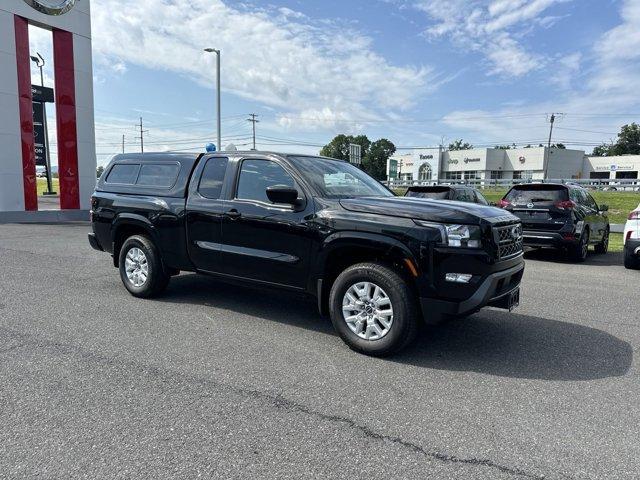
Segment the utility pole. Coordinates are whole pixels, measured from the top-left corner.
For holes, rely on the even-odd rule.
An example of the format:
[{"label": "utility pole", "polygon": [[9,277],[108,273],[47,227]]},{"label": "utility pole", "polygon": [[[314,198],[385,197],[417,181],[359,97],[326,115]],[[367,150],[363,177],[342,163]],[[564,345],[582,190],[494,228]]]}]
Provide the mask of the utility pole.
[{"label": "utility pole", "polygon": [[[549,157],[551,154],[551,150],[550,152],[552,137],[553,129],[556,117],[556,113],[552,113],[550,117],[550,130],[547,149],[545,156],[546,158],[544,163],[543,180],[546,180],[548,175],[548,165],[550,161]],[[562,116],[564,114],[558,113],[558,115]]]},{"label": "utility pole", "polygon": [[144,153],[144,142],[143,135],[149,131],[147,130],[143,130],[143,120],[141,116],[140,119],[140,124],[136,126],[139,127],[140,131],[140,137],[141,153]]},{"label": "utility pole", "polygon": [[252,117],[246,120],[252,123],[253,135],[253,146],[252,150],[256,150],[256,123],[259,123],[259,120],[256,119],[257,115],[253,113],[249,116]]},{"label": "utility pole", "polygon": [[125,136],[123,133],[122,138],[122,152],[124,155],[125,151]]}]

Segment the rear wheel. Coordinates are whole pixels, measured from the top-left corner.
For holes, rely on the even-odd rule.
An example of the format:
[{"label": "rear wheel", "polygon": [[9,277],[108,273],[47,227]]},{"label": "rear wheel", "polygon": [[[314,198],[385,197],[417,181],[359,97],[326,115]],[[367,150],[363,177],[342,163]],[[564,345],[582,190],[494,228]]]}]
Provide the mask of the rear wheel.
[{"label": "rear wheel", "polygon": [[571,259],[577,262],[584,262],[586,259],[588,254],[589,238],[589,230],[585,228],[583,232],[577,245],[570,247],[569,254]]},{"label": "rear wheel", "polygon": [[329,301],[331,319],[335,329],[346,344],[354,350],[367,355],[380,356],[389,355],[403,348],[413,340],[416,334],[418,325],[417,310],[413,292],[405,280],[395,271],[384,265],[372,262],[354,265],[348,268],[337,277],[331,289]]},{"label": "rear wheel", "polygon": [[121,279],[125,287],[134,296],[144,298],[156,296],[166,289],[170,279],[169,275],[164,271],[158,250],[148,237],[141,235],[134,235],[126,240],[121,247],[119,257],[119,268]]},{"label": "rear wheel", "polygon": [[601,242],[595,245],[594,249],[595,253],[600,254],[605,254],[608,252],[609,242],[610,233],[609,228],[607,228]]},{"label": "rear wheel", "polygon": [[628,269],[640,269],[640,259],[638,256],[634,255],[632,250],[628,248],[625,248],[624,266]]}]

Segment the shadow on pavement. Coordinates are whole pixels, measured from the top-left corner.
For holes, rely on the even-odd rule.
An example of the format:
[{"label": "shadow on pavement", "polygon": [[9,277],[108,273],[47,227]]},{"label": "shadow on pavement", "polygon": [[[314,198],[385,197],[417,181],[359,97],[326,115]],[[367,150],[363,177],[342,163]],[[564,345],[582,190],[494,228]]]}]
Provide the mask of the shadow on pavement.
[{"label": "shadow on pavement", "polygon": [[550,262],[580,265],[623,266],[623,258],[624,254],[621,252],[602,254],[595,254],[591,249],[586,260],[581,263],[576,262],[568,257],[564,251],[555,249],[543,248],[538,249],[530,249],[525,252],[525,260],[532,260],[546,261]]},{"label": "shadow on pavement", "polygon": [[630,368],[633,356],[633,350],[630,344],[601,330],[577,324],[523,315],[505,313],[494,310],[485,310],[469,318],[426,329],[411,347],[396,357],[394,361],[435,369],[457,371],[470,371],[505,377],[562,381],[590,380],[624,375]]},{"label": "shadow on pavement", "polygon": [[[485,310],[469,318],[434,327],[424,327],[413,345],[387,360],[425,368],[454,371],[467,371],[514,378],[566,381],[588,380],[624,375],[630,368],[633,356],[632,345],[601,330],[577,324],[493,310]],[[173,278],[165,296],[156,301],[213,306],[239,313],[335,336],[330,320],[319,316],[314,300],[306,296],[280,291],[233,286],[202,276],[191,274]]]}]

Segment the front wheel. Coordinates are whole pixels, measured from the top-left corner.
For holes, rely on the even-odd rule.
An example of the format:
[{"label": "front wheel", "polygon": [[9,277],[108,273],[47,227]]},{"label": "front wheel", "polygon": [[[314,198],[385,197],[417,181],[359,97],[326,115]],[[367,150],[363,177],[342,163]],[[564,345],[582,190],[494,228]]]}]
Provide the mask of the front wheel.
[{"label": "front wheel", "polygon": [[406,281],[397,273],[385,265],[371,262],[353,265],[342,272],[335,281],[331,289],[329,301],[331,320],[335,329],[346,344],[354,350],[367,355],[378,356],[390,355],[407,346],[415,337],[418,324],[415,296]]},{"label": "front wheel", "polygon": [[148,237],[141,235],[135,235],[128,238],[121,247],[119,257],[119,268],[121,279],[125,287],[134,296],[144,298],[153,297],[164,291],[168,284],[170,277],[166,273],[163,268],[159,252],[153,243]]}]

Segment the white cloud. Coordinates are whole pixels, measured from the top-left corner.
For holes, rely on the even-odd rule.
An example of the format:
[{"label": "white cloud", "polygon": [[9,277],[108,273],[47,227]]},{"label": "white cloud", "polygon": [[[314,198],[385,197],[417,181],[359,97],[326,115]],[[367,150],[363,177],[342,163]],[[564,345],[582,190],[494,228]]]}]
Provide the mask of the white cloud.
[{"label": "white cloud", "polygon": [[545,58],[541,55],[527,50],[518,39],[522,36],[521,31],[530,29],[533,24],[547,28],[563,17],[545,15],[546,11],[554,5],[572,0],[417,0],[415,6],[428,15],[432,22],[425,31],[425,35],[432,39],[446,37],[462,48],[483,53],[490,65],[488,74],[517,78],[539,69],[545,65]]},{"label": "white cloud", "polygon": [[232,7],[219,0],[141,0],[134,2],[122,0],[104,0],[93,5],[92,18],[96,63],[100,65],[123,65],[127,63],[182,73],[199,83],[210,85],[214,83],[215,55],[202,52],[204,46],[222,49],[222,89],[244,98],[289,112],[293,116],[326,107],[337,119],[350,117],[355,112],[370,115],[409,108],[429,90],[430,69],[422,66],[396,66],[373,50],[370,38],[347,26],[312,20],[290,9],[258,10],[243,5]]},{"label": "white cloud", "polygon": [[[554,141],[576,142],[590,152],[593,143],[614,138],[622,125],[638,119],[627,114],[640,110],[640,97],[637,92],[640,81],[640,0],[622,0],[620,12],[620,23],[597,39],[591,52],[576,53],[555,59],[554,65],[555,75],[551,80],[562,86],[571,86],[571,90],[563,90],[560,98],[550,97],[549,101],[536,104],[511,105],[495,111],[455,111],[446,116],[443,123],[477,141],[504,140],[540,141],[547,137],[549,126],[544,112],[566,112],[565,116],[560,116],[554,135]],[[574,81],[588,54],[589,66],[588,74],[580,77],[580,82]],[[522,112],[538,112],[529,116]]]}]

